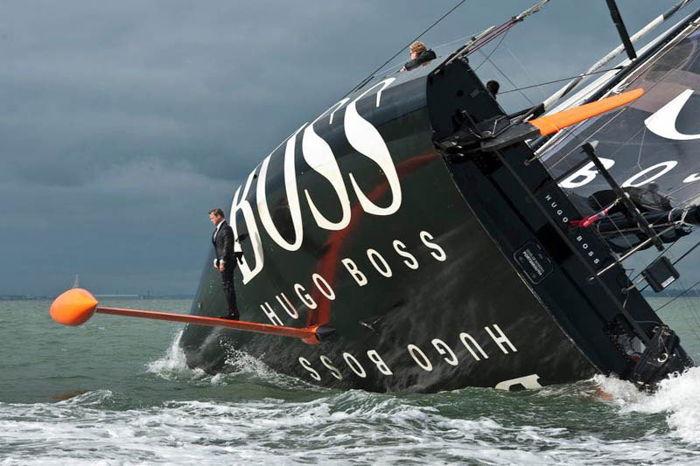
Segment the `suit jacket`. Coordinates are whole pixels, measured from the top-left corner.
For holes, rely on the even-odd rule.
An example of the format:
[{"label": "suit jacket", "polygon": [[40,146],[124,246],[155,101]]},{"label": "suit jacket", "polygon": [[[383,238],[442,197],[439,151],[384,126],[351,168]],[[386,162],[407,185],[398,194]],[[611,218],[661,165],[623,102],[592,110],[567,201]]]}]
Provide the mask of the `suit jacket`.
[{"label": "suit jacket", "polygon": [[234,259],[236,255],[234,252],[234,237],[232,229],[228,223],[224,220],[218,230],[218,233],[216,229],[212,235],[212,240],[216,253],[217,265],[218,261],[222,260],[226,263],[228,267],[235,267],[236,263]]}]

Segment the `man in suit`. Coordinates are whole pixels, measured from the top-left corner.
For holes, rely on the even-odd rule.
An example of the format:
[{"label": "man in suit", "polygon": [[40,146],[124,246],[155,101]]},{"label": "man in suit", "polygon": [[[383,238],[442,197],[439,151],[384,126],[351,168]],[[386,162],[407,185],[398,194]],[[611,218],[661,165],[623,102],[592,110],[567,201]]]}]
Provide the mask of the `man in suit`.
[{"label": "man in suit", "polygon": [[239,312],[237,308],[234,286],[233,275],[236,265],[234,250],[234,238],[232,229],[225,220],[224,212],[219,208],[209,210],[209,219],[216,228],[212,236],[212,242],[215,248],[216,256],[213,262],[213,266],[221,273],[223,288],[228,308],[228,314],[221,317],[234,320],[239,320]]}]

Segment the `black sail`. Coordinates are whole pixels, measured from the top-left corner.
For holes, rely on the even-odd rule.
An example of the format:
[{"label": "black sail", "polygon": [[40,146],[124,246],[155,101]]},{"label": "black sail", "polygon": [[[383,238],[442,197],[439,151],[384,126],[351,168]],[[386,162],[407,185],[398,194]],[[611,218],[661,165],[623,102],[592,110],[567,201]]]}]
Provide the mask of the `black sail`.
[{"label": "black sail", "polygon": [[700,39],[697,25],[690,24],[681,35],[654,52],[613,87],[617,90],[643,88],[646,94],[623,109],[588,121],[558,137],[545,148],[542,157],[551,173],[561,181],[561,186],[583,196],[610,188],[592,166],[580,147],[586,142],[597,141],[596,152],[604,161],[613,177],[624,187],[650,188],[669,198],[673,207],[683,207],[697,204],[700,200],[700,128]]}]

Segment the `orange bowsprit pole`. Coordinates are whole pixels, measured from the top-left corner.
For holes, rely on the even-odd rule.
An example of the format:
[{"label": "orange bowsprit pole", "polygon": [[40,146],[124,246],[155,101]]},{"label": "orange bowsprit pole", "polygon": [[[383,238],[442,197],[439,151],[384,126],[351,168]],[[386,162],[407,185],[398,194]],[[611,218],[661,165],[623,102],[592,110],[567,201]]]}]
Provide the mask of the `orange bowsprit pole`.
[{"label": "orange bowsprit pole", "polygon": [[527,122],[539,129],[541,135],[545,136],[559,131],[564,128],[609,111],[618,108],[639,98],[644,94],[644,89],[638,88],[610,97],[576,107],[532,120]]},{"label": "orange bowsprit pole", "polygon": [[301,328],[280,326],[244,321],[236,321],[227,319],[154,311],[105,307],[98,307],[98,302],[89,291],[79,288],[75,288],[65,292],[56,298],[50,308],[50,315],[57,322],[64,325],[77,326],[83,324],[95,313],[118,315],[122,316],[171,321],[200,325],[223,327],[250,332],[290,337],[300,339],[307,344],[317,344],[324,338],[334,332],[332,328],[325,326],[317,326]]},{"label": "orange bowsprit pole", "polygon": [[507,127],[502,131],[491,137],[484,138],[481,144],[481,149],[487,151],[493,151],[531,139],[541,136],[546,136],[557,132],[565,128],[601,114],[615,109],[627,104],[641,97],[644,93],[644,89],[638,88],[623,93],[559,112],[521,123],[515,123]]}]

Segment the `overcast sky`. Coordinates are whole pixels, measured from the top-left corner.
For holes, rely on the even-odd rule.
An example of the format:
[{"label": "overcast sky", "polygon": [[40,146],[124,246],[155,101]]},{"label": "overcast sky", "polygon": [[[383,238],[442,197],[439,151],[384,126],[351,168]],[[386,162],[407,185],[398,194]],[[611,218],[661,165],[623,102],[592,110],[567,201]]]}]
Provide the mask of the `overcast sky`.
[{"label": "overcast sky", "polygon": [[[312,119],[454,5],[457,1],[360,0],[252,1],[188,1],[0,0],[0,294],[54,295],[69,287],[78,272],[83,285],[98,293],[193,294],[208,251],[211,228],[206,211],[213,206],[229,207],[234,188],[272,148],[304,122]],[[493,58],[518,87],[579,73],[619,42],[603,0],[552,0],[546,8],[510,32]],[[456,40],[503,21],[529,6],[534,0],[469,0],[423,39],[432,46]],[[671,0],[617,0],[629,29],[633,32],[676,1]],[[484,79],[499,78],[504,91],[513,86],[486,65],[479,71]],[[530,91],[529,99],[543,99],[551,87]],[[526,101],[515,92],[507,104],[524,106]],[[395,63],[407,60],[404,52]]]}]

